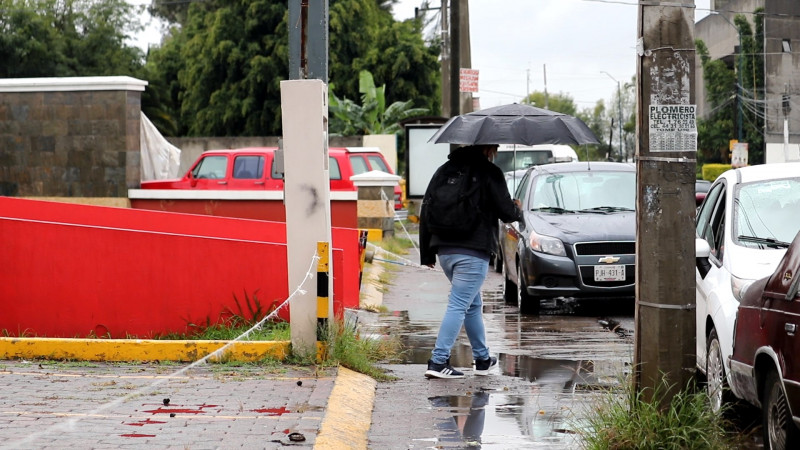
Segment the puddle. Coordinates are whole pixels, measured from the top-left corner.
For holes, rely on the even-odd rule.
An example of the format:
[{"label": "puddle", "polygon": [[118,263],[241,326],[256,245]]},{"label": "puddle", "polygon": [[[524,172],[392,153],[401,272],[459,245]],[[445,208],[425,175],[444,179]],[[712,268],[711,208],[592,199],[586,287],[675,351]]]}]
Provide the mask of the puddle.
[{"label": "puddle", "polygon": [[561,408],[555,409],[545,408],[537,402],[535,397],[483,392],[478,392],[471,395],[433,397],[429,399],[432,407],[450,412],[452,417],[435,423],[438,430],[445,432],[437,438],[444,443],[458,443],[467,448],[518,448],[534,446],[545,446],[549,448],[571,448],[578,443],[577,423],[570,410]]}]

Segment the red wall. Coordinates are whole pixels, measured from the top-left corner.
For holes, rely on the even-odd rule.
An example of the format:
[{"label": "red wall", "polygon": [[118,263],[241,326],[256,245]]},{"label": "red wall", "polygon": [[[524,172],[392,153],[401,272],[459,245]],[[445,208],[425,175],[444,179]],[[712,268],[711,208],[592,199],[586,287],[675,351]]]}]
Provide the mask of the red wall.
[{"label": "red wall", "polygon": [[[185,333],[194,324],[215,323],[227,309],[238,312],[234,295],[243,303],[245,294],[251,298],[255,293],[264,308],[286,299],[290,290],[287,284],[285,223],[39,201],[0,197],[0,235],[4,268],[0,273],[0,329],[13,336],[83,337],[93,334],[118,338],[133,336],[143,338],[170,332]],[[333,232],[334,294],[335,312],[341,316],[343,307],[358,307],[358,230],[337,228]]]}]

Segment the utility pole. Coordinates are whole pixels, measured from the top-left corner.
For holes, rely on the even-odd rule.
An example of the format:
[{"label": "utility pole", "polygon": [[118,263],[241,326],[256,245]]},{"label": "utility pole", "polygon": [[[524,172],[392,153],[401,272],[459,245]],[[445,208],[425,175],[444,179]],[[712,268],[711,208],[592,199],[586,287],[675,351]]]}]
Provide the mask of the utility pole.
[{"label": "utility pole", "polygon": [[[328,130],[328,0],[309,2],[305,0],[289,0],[289,80],[281,81],[282,149],[285,173],[284,198],[286,219],[288,282],[289,293],[303,284],[315,258],[330,260],[331,226],[329,193],[328,144],[327,140]],[[300,292],[289,304],[292,351],[302,355],[315,355],[318,325],[333,317],[333,295],[319,300],[318,291],[333,293],[332,276],[325,280],[317,280],[317,290],[307,289]],[[328,254],[320,254],[319,242],[327,243]],[[334,273],[333,266],[328,264],[328,273]]]},{"label": "utility pole", "polygon": [[[620,160],[625,161],[627,160],[626,156],[623,149],[622,120],[623,115],[622,110],[621,87],[621,83],[608,73],[608,72],[600,71],[605,74],[610,78],[617,83],[618,87],[618,120],[619,134],[618,132],[619,146]],[[613,128],[613,122],[612,125]]]},{"label": "utility pole", "polygon": [[460,91],[460,68],[471,68],[471,63],[469,31],[469,16],[467,0],[450,0],[450,55],[449,112],[450,117],[458,115],[472,111],[472,93],[463,95]]},{"label": "utility pole", "polygon": [[646,399],[651,399],[655,388],[665,380],[669,389],[660,400],[666,406],[676,393],[686,387],[695,371],[695,287],[694,222],[695,210],[694,189],[697,144],[696,111],[694,80],[694,0],[681,3],[654,0],[638,4],[637,76],[637,203],[635,340],[634,351],[634,385]]}]

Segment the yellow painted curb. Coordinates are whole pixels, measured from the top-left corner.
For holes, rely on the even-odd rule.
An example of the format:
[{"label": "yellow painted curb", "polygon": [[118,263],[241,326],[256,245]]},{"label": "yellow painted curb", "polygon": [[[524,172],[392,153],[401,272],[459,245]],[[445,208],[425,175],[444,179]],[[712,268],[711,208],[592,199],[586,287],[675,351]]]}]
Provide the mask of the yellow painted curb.
[{"label": "yellow painted curb", "polygon": [[[196,361],[231,343],[223,352],[220,358],[213,357],[214,360],[252,362],[270,358],[282,360],[286,358],[290,349],[290,341],[219,341],[185,340],[81,339],[49,338],[0,338],[0,359],[57,359],[103,361],[154,361],[158,360],[179,361]],[[323,350],[322,344],[317,343],[318,358]]]},{"label": "yellow painted curb", "polygon": [[369,432],[376,388],[376,381],[371,377],[340,367],[336,379],[320,429],[320,432],[315,441],[314,449],[334,450],[343,449],[367,449]]}]

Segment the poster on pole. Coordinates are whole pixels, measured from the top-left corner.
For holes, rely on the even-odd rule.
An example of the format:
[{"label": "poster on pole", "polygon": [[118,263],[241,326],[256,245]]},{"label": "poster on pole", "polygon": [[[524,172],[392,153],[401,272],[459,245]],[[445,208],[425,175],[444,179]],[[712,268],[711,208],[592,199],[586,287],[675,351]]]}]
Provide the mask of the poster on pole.
[{"label": "poster on pole", "polygon": [[459,87],[460,92],[478,92],[478,86],[479,72],[477,69],[461,68],[460,70]]},{"label": "poster on pole", "polygon": [[748,143],[736,142],[733,146],[732,150],[731,167],[733,168],[744,167],[748,165]]},{"label": "poster on pole", "polygon": [[697,144],[696,105],[666,105],[652,104],[649,109],[649,147],[651,152],[697,152]]}]

